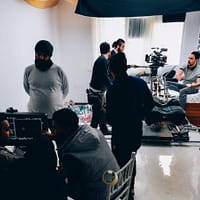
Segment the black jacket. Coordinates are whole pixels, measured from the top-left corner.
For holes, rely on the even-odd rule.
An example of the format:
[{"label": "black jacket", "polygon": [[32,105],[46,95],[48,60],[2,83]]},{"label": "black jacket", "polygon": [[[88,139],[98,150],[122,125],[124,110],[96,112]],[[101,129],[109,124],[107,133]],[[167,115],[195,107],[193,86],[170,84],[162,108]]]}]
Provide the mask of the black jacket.
[{"label": "black jacket", "polygon": [[139,148],[141,144],[142,130],[142,121],[147,113],[153,108],[154,104],[153,100],[152,95],[145,81],[140,78],[135,77],[131,77],[126,74],[114,80],[113,84],[110,89],[108,89],[106,96],[107,102],[106,107],[107,115],[107,119],[108,123],[112,126],[112,141],[116,145],[120,145],[125,147],[130,148],[135,151]]},{"label": "black jacket", "polygon": [[111,82],[108,75],[108,60],[102,55],[103,56],[99,56],[95,62],[93,68],[92,77],[90,82],[90,86],[96,90],[105,91],[111,86]]}]

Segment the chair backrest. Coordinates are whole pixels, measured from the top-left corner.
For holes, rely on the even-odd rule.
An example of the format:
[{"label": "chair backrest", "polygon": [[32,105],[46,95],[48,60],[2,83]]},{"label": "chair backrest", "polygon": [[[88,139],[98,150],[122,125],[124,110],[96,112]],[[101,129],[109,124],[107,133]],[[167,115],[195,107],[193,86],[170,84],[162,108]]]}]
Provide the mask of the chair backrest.
[{"label": "chair backrest", "polygon": [[[130,190],[131,181],[132,179],[133,169],[135,161],[135,154],[133,151],[130,159],[120,170],[116,172],[112,172],[109,170],[104,173],[104,178],[103,176],[104,181],[108,186],[109,187],[108,192],[108,196],[107,200],[128,200],[128,198]],[[107,175],[107,180],[105,180],[105,178]]]}]

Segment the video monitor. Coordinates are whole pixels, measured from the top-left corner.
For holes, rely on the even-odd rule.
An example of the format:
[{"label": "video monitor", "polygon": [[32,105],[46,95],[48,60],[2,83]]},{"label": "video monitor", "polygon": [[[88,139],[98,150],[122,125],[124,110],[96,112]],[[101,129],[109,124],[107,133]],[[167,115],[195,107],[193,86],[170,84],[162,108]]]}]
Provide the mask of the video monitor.
[{"label": "video monitor", "polygon": [[34,138],[40,135],[41,135],[42,131],[44,130],[48,130],[48,121],[47,114],[43,113],[35,113],[25,112],[7,113],[5,112],[4,114],[9,122],[12,130],[13,131],[13,135],[12,138]]},{"label": "video monitor", "polygon": [[24,138],[29,137],[27,138],[32,138],[36,137],[40,135],[42,131],[42,125],[41,120],[37,119],[15,119],[15,127],[16,137],[19,138]]}]

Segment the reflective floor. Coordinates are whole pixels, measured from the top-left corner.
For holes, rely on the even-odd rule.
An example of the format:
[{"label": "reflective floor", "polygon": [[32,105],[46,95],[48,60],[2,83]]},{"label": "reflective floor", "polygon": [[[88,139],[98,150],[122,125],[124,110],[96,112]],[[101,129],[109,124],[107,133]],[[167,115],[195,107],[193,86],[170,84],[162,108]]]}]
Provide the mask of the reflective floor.
[{"label": "reflective floor", "polygon": [[[136,160],[137,158],[137,171],[135,187],[135,200],[200,200],[200,132],[196,131],[190,131],[189,135],[190,137],[190,142],[183,142],[166,144],[157,143],[156,145],[148,144],[143,144],[137,153]],[[106,136],[107,140],[110,146],[110,136]]]},{"label": "reflective floor", "polygon": [[[180,145],[163,146],[143,145],[139,150],[137,156],[137,172],[135,190],[135,200],[200,200],[200,153],[199,146],[200,148],[200,143],[195,143],[188,145]],[[198,134],[199,137],[199,133],[194,133]]]}]

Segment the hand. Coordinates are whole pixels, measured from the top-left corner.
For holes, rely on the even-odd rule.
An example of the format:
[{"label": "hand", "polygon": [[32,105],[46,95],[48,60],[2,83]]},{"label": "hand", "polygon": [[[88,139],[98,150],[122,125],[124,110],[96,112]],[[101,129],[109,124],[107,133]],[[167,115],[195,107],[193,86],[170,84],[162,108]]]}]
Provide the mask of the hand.
[{"label": "hand", "polygon": [[185,77],[181,77],[181,80],[185,80]]},{"label": "hand", "polygon": [[137,75],[138,76],[144,76],[145,75],[145,71],[140,71],[142,72],[138,72]]},{"label": "hand", "polygon": [[137,65],[133,64],[129,66],[131,66],[131,68],[137,68]]},{"label": "hand", "polygon": [[192,87],[192,84],[186,84],[187,87],[190,88]]},{"label": "hand", "polygon": [[191,87],[196,87],[198,85],[195,83],[191,83]]},{"label": "hand", "polygon": [[52,134],[50,130],[43,130],[42,133],[42,135],[52,136]]}]

